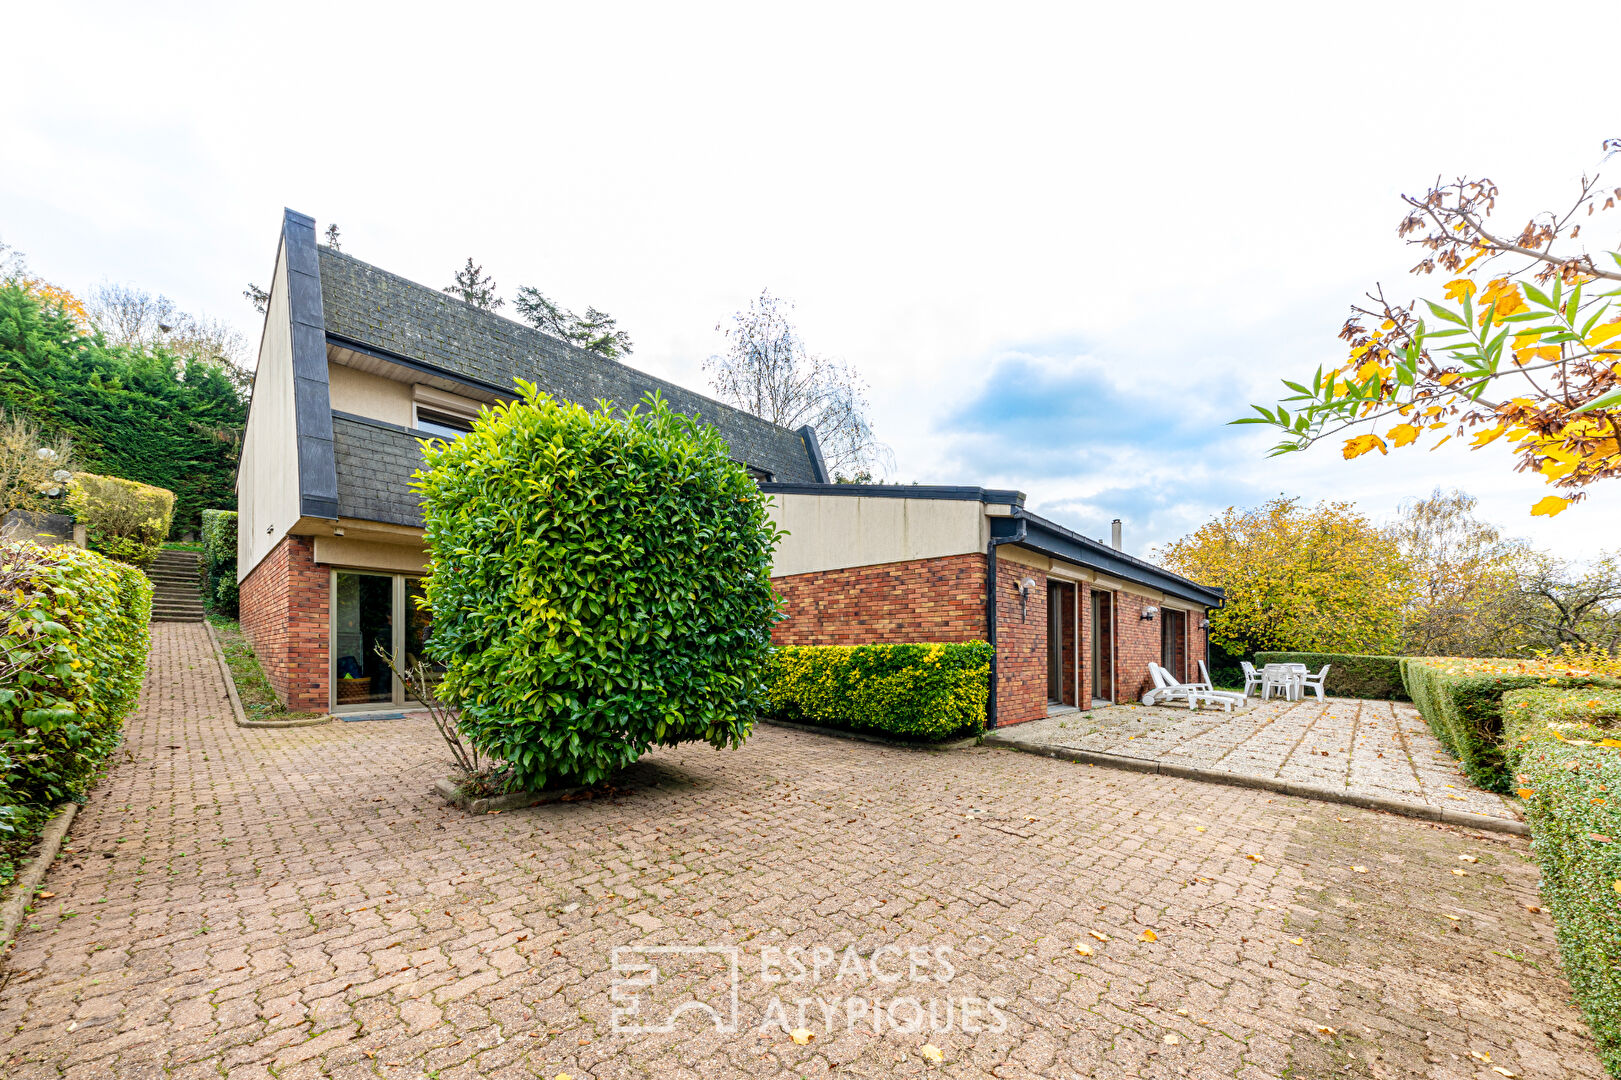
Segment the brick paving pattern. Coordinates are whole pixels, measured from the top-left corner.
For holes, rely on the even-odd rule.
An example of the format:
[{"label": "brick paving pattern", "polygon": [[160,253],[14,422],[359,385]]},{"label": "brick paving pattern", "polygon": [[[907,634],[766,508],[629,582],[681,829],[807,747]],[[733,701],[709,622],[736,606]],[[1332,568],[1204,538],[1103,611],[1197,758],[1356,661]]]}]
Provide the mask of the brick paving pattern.
[{"label": "brick paving pattern", "polygon": [[[267,731],[235,728],[201,625],[156,626],[151,677],[119,758],[72,829],[68,852],[0,976],[0,1074],[8,1080],[127,1077],[339,1078],[859,1076],[1060,1077],[1500,1077],[1601,1077],[1565,982],[1523,841],[1233,787],[1099,769],[988,748],[931,754],[764,728],[736,753],[689,747],[653,753],[615,796],[472,818],[426,793],[444,766],[427,722],[410,719]],[[808,1046],[760,1026],[774,995],[889,1001],[898,989],[856,976],[792,989],[757,977],[766,947],[854,948],[858,967],[889,945],[951,948],[951,997],[1002,998],[1006,1028],[907,1034],[827,1023],[813,1004]],[[738,945],[743,958],[739,1033],[723,1036],[690,1015],[666,1035],[614,1035],[610,948],[641,943]],[[923,1058],[925,1040],[944,1052],[938,1067]]]},{"label": "brick paving pattern", "polygon": [[1184,706],[1123,705],[1060,714],[997,731],[998,741],[1094,752],[1200,768],[1243,776],[1330,787],[1430,808],[1456,810],[1512,820],[1523,818],[1510,801],[1474,787],[1409,703],[1335,698],[1290,702],[1275,698],[1261,703],[1252,698],[1249,708],[1229,714],[1212,708],[1191,712]]}]

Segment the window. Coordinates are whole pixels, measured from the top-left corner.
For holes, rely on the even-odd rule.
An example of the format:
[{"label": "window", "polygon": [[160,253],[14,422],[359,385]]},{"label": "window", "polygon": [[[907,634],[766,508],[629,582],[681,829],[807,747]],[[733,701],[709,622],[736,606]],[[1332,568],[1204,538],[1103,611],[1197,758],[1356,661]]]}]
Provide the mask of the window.
[{"label": "window", "polygon": [[424,408],[418,406],[416,410],[416,429],[449,441],[453,441],[470,432],[472,421],[468,418]]}]

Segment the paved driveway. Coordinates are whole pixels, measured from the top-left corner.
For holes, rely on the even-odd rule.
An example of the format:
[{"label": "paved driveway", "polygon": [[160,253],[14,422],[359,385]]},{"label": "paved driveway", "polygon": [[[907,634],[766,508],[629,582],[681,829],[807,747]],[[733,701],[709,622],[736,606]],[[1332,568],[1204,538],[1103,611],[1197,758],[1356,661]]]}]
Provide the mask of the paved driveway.
[{"label": "paved driveway", "polygon": [[[9,961],[0,993],[0,1073],[7,1077],[571,1077],[886,1076],[1498,1077],[1476,1054],[1521,1077],[1600,1077],[1600,1069],[1566,988],[1523,841],[1245,789],[1112,771],[993,749],[928,754],[764,728],[737,753],[690,747],[652,754],[635,787],[610,798],[473,818],[428,795],[442,756],[424,722],[405,719],[266,732],[234,728],[201,627],[157,626],[151,678],[122,755],[78,821],[39,910]],[[641,957],[667,978],[612,997],[611,948],[645,944],[735,946],[739,960],[738,1033],[720,1034],[690,1011],[667,1034],[614,1034],[613,1015],[638,1001],[650,1020],[695,994],[729,1017],[728,955]],[[760,973],[797,975],[790,956],[804,961],[803,980],[767,982]],[[783,1029],[801,1026],[815,1037],[800,1046]]]},{"label": "paved driveway", "polygon": [[1263,702],[1252,698],[1246,708],[1230,713],[1208,708],[1193,712],[1184,707],[1125,705],[1069,712],[1001,729],[989,736],[994,743],[1047,752],[1079,751],[1081,759],[1121,765],[1163,765],[1186,774],[1257,780],[1280,787],[1362,798],[1369,804],[1436,817],[1450,811],[1514,822],[1523,820],[1515,805],[1497,795],[1476,789],[1409,703],[1336,698],[1291,702],[1276,698]]}]

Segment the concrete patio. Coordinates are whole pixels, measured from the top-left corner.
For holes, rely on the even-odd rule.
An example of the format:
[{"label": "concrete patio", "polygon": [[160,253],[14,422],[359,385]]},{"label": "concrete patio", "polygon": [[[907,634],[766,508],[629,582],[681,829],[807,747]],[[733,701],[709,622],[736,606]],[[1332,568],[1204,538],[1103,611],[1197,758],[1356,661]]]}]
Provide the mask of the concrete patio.
[{"label": "concrete patio", "polygon": [[1523,832],[1523,818],[1511,800],[1474,788],[1410,703],[1334,698],[1296,702],[1276,699],[1264,702],[1251,698],[1246,707],[1231,713],[1206,708],[1193,713],[1184,706],[1121,705],[1056,712],[1047,718],[993,731],[986,736],[990,744],[1101,765],[1249,786],[1502,831]]}]

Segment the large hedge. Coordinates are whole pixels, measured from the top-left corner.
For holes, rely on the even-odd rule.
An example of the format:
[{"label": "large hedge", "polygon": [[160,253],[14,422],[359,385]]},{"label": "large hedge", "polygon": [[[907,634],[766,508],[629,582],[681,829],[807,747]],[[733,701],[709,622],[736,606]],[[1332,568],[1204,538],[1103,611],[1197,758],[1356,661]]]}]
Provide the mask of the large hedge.
[{"label": "large hedge", "polygon": [[984,729],[992,648],[983,642],[952,644],[893,644],[785,647],[776,650],[769,693],[770,714],[780,719],[856,731],[876,732],[923,741],[937,741],[959,734],[976,733]]},{"label": "large hedge", "polygon": [[1612,1076],[1621,1077],[1621,691],[1596,689],[1562,690],[1535,689],[1510,692],[1503,697],[1505,746],[1532,832],[1533,851],[1541,870],[1541,891],[1554,920],[1567,978],[1594,1034],[1601,1057]]},{"label": "large hedge", "polygon": [[1510,691],[1538,687],[1618,687],[1621,681],[1574,668],[1534,661],[1426,657],[1401,660],[1403,679],[1409,695],[1433,733],[1457,757],[1472,782],[1486,790],[1505,791],[1511,789],[1510,771],[1503,754],[1502,697]]},{"label": "large hedge", "polygon": [[201,511],[202,566],[204,577],[204,598],[211,612],[235,618],[239,609],[239,589],[237,577],[238,537],[238,515],[236,511],[211,509]]},{"label": "large hedge", "polygon": [[520,381],[520,401],[483,412],[470,433],[453,443],[425,442],[426,468],[417,474],[431,562],[425,591],[435,619],[428,654],[446,668],[440,694],[459,710],[461,729],[481,750],[507,762],[509,788],[596,781],[634,761],[652,745],[702,740],[718,748],[742,744],[763,704],[770,665],[770,631],[779,611],[769,577],[776,532],[759,489],[713,427],[673,411],[657,396],[629,412],[567,405]]},{"label": "large hedge", "polygon": [[76,472],[69,486],[68,504],[79,524],[85,527],[90,547],[119,561],[144,567],[156,559],[169,532],[175,503],[174,492],[122,478]]},{"label": "large hedge", "polygon": [[1324,690],[1329,696],[1389,700],[1408,700],[1401,673],[1401,657],[1397,656],[1346,653],[1292,652],[1257,652],[1253,663],[1258,667],[1271,663],[1300,663],[1316,673],[1325,664],[1332,665]]},{"label": "large hedge", "polygon": [[121,720],[136,700],[146,668],[152,587],[145,575],[133,567],[66,544],[43,549],[31,543],[0,542],[0,746],[10,760],[5,785],[21,803],[48,806],[79,796],[98,763],[117,741]]},{"label": "large hedge", "polygon": [[246,416],[246,396],[230,368],[218,361],[179,355],[164,347],[112,346],[18,283],[0,282],[0,409],[29,416],[50,435],[70,437],[80,467],[161,487],[176,493],[173,527],[179,533],[195,530],[203,507],[235,507],[234,483],[239,443]]}]

